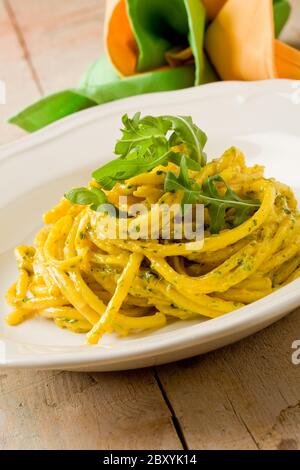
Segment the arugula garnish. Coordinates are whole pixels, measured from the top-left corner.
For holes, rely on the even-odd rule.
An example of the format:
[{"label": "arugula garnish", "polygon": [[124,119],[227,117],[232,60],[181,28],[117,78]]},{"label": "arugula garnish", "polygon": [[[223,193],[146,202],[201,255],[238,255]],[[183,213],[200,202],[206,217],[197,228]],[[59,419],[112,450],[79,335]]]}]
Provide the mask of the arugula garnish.
[{"label": "arugula garnish", "polygon": [[110,188],[118,181],[127,179],[131,177],[151,170],[159,165],[166,165],[170,161],[178,164],[181,158],[177,153],[173,151],[172,147],[177,146],[181,146],[181,151],[187,158],[187,164],[190,169],[199,170],[206,161],[206,156],[203,151],[207,138],[204,132],[195,125],[190,117],[178,116],[161,116],[157,117],[147,116],[142,119],[140,113],[136,113],[131,120],[126,113],[122,119],[123,126],[122,133],[122,138],[117,141],[115,148],[115,153],[121,157],[110,162],[93,172],[92,177],[106,189],[108,182]]},{"label": "arugula garnish", "polygon": [[[165,192],[183,191],[182,204],[190,204],[203,203],[208,209],[210,217],[210,233],[217,233],[226,226],[226,217],[234,227],[246,220],[261,204],[257,199],[241,199],[218,174],[206,179],[201,187],[190,177],[188,170],[199,171],[206,162],[206,156],[203,151],[207,138],[204,132],[194,124],[191,117],[185,116],[161,116],[157,117],[147,116],[142,119],[140,113],[136,113],[131,120],[126,113],[122,119],[123,126],[122,133],[122,138],[117,141],[115,148],[115,152],[119,157],[93,172],[93,177],[101,186],[105,190],[111,190],[117,181],[122,181],[151,170],[160,165],[165,166],[171,161],[181,168],[178,175],[170,171],[166,172],[164,187]],[[65,198],[76,204],[89,205],[94,211],[99,211],[101,205],[107,202],[105,193],[97,188],[75,188],[65,194]],[[228,219],[227,215],[227,209],[235,209]],[[218,191],[222,185],[223,191]]]},{"label": "arugula garnish", "polygon": [[133,152],[135,152],[141,157],[147,154],[152,154],[156,146],[165,145],[167,141],[166,136],[169,126],[167,122],[161,117],[156,117],[148,116],[141,118],[141,113],[137,112],[131,120],[126,113],[122,118],[123,128],[121,130],[122,134],[122,138],[118,140],[115,146],[115,154],[124,157],[126,157]]},{"label": "arugula garnish", "polygon": [[[203,203],[208,209],[210,217],[210,231],[212,234],[219,233],[221,229],[225,227],[226,223],[226,210],[231,208],[236,209],[231,222],[233,226],[237,226],[244,222],[260,205],[260,201],[253,199],[242,199],[233,191],[220,175],[215,175],[207,178],[204,182],[202,188],[189,177],[185,157],[183,157],[180,166],[180,172],[178,176],[171,172],[167,172],[164,184],[164,190],[167,192],[183,191],[182,204],[194,204],[198,202]],[[217,183],[222,183],[226,189],[224,195],[221,195],[216,186]]]},{"label": "arugula garnish", "polygon": [[187,150],[187,155],[188,155],[202,166],[206,164],[206,154],[202,151],[207,141],[207,137],[205,133],[193,123],[191,116],[164,116],[163,119],[170,123],[173,132],[169,140],[169,145],[173,146],[176,145],[184,144]]},{"label": "arugula garnish", "polygon": [[75,204],[84,205],[89,205],[95,211],[99,211],[101,205],[107,202],[106,196],[103,191],[99,189],[94,187],[89,189],[84,187],[79,188],[75,188],[70,190],[69,192],[65,193],[64,197],[70,201]]},{"label": "arugula garnish", "polygon": [[105,188],[109,180],[111,187],[115,185],[117,181],[122,181],[142,173],[149,171],[159,165],[165,165],[171,159],[172,151],[168,150],[162,146],[157,146],[155,150],[155,154],[148,154],[142,157],[135,152],[130,153],[128,157],[116,159],[109,162],[107,164],[93,172],[92,177]]}]

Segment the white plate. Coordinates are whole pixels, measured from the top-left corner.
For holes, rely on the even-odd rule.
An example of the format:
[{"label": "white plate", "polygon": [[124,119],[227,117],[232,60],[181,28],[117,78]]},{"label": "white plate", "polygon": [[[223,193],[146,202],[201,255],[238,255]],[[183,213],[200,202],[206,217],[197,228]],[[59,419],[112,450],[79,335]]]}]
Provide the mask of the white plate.
[{"label": "white plate", "polygon": [[244,151],[249,164],[257,163],[266,165],[267,174],[289,184],[300,194],[299,168],[300,164],[300,83],[286,80],[276,80],[265,82],[242,83],[238,82],[222,82],[180,91],[147,95],[126,99],[82,112],[61,121],[35,134],[0,149],[1,215],[0,246],[0,309],[1,313],[0,334],[0,365],[6,367],[23,367],[92,370],[117,370],[155,365],[184,358],[211,350],[240,339],[265,327],[300,305],[300,279],[261,300],[220,318],[206,321],[175,322],[156,332],[119,339],[113,336],[106,336],[99,346],[85,346],[83,335],[76,335],[58,328],[51,322],[41,319],[31,320],[17,327],[9,327],[4,324],[3,317],[8,311],[2,295],[17,275],[13,253],[15,244],[31,243],[35,232],[41,225],[41,214],[57,201],[66,189],[86,183],[92,170],[111,158],[114,141],[119,133],[121,115],[126,112],[131,114],[138,110],[148,114],[176,114],[191,115],[198,125],[206,131],[209,137],[206,150],[211,158],[217,156],[231,145],[236,145]]}]

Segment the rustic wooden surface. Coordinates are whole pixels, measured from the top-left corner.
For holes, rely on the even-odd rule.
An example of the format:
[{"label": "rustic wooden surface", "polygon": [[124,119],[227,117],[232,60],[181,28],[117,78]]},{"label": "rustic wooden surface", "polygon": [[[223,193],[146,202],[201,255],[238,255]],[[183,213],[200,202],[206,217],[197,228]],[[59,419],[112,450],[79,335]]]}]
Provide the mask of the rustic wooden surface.
[{"label": "rustic wooden surface", "polygon": [[[300,449],[300,367],[291,363],[291,343],[300,336],[300,309],[276,324],[257,334],[236,344],[207,355],[156,368],[117,373],[72,373],[68,372],[0,371],[0,449],[183,449]],[[101,29],[105,0],[0,0],[0,78],[7,82],[7,105],[0,105],[0,144],[10,141],[24,134],[19,129],[4,123],[4,119],[43,94],[75,84],[82,71],[102,50]],[[300,45],[300,0],[292,0],[297,8],[284,35],[292,43]]]}]

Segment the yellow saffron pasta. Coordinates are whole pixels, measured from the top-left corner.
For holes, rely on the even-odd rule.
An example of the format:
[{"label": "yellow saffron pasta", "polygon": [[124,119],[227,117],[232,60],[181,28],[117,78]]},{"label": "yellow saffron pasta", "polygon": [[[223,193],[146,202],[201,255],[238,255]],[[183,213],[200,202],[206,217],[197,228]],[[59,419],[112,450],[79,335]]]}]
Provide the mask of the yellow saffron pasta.
[{"label": "yellow saffron pasta", "polygon": [[[242,153],[234,148],[197,170],[189,170],[189,175],[201,186],[207,178],[218,174],[242,198],[252,198],[260,202],[260,206],[236,227],[231,224],[235,209],[228,209],[225,214],[226,224],[219,233],[213,233],[205,226],[203,243],[181,240],[144,239],[138,236],[134,239],[106,238],[99,235],[99,224],[106,222],[104,216],[87,205],[73,204],[64,198],[44,216],[45,227],[36,235],[34,246],[18,246],[15,251],[19,273],[18,279],[7,291],[6,298],[13,311],[6,317],[9,325],[16,325],[37,315],[54,322],[57,326],[78,333],[87,333],[87,343],[96,344],[104,333],[127,335],[136,331],[158,329],[171,321],[202,317],[212,319],[238,309],[265,296],[300,276],[300,220],[294,196],[290,188],[272,179],[265,179],[261,166],[247,167]],[[130,196],[129,202],[144,202],[149,208],[153,204],[180,202],[182,195],[179,191],[174,194],[164,192],[166,167],[159,165],[151,170],[127,179],[104,191],[108,200],[116,205],[119,196]],[[131,220],[149,226],[149,219],[137,213]],[[168,169],[179,175],[179,167],[174,163],[169,163]],[[206,211],[204,215],[205,225],[212,215]],[[94,180],[88,187],[97,189],[98,185]]]}]

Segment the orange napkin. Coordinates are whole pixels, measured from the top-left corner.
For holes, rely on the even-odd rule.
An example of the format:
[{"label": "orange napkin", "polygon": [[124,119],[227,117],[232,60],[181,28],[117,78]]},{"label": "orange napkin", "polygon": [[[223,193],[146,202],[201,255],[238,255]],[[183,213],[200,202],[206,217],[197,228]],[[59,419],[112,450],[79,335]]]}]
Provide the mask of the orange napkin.
[{"label": "orange napkin", "polygon": [[122,76],[128,76],[132,75],[136,72],[136,68],[138,51],[127,13],[126,2],[125,0],[107,0],[106,4],[105,23],[104,31],[105,33],[105,44],[108,56],[109,56],[112,63],[120,74]]},{"label": "orange napkin", "polygon": [[274,32],[272,2],[271,0],[249,0],[245,1],[237,0],[228,0],[221,9],[216,18],[207,29],[205,44],[210,59],[223,80],[252,80],[267,79],[276,77],[276,70],[274,62]]},{"label": "orange napkin", "polygon": [[[293,48],[279,41],[274,39],[274,28],[272,0],[227,0],[206,32],[205,46],[211,61],[223,80],[255,80],[277,78],[283,78],[300,79],[300,51]],[[215,1],[205,0],[209,3],[218,3]]]},{"label": "orange napkin", "polygon": [[218,80],[255,80],[275,78],[300,79],[300,51],[293,48],[275,39],[283,26],[289,14],[289,3],[285,0],[110,0],[106,0],[105,41],[107,56],[98,60],[88,69],[80,83],[76,88],[64,90],[43,98],[11,117],[8,121],[30,132],[35,131],[59,119],[78,111],[114,100],[145,93],[180,89]]},{"label": "orange napkin", "polygon": [[275,39],[275,57],[277,72],[279,78],[288,78],[298,80],[300,80],[300,51],[281,42]]},{"label": "orange napkin", "polygon": [[[202,0],[208,19],[212,20],[206,32],[205,39],[205,47],[209,58],[222,80],[255,80],[275,78],[283,78],[300,79],[300,51],[274,39],[274,25],[272,0]],[[125,76],[135,74],[138,57],[138,50],[132,30],[126,7],[126,0],[107,0],[106,30],[106,36],[105,40],[108,54],[111,61],[121,75]]]}]

